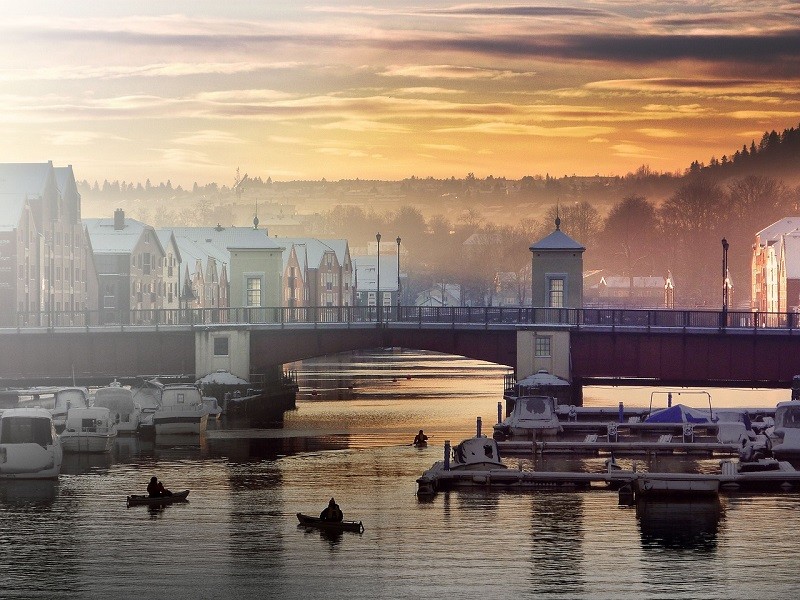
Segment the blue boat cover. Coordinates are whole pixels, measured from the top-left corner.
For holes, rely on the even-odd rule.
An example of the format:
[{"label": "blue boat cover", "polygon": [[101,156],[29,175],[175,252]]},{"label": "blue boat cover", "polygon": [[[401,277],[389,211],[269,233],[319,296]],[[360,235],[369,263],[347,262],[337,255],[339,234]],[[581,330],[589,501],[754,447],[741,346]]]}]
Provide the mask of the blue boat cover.
[{"label": "blue boat cover", "polygon": [[706,423],[710,422],[708,414],[686,406],[681,404],[677,404],[673,406],[655,411],[653,411],[643,422],[658,423]]}]

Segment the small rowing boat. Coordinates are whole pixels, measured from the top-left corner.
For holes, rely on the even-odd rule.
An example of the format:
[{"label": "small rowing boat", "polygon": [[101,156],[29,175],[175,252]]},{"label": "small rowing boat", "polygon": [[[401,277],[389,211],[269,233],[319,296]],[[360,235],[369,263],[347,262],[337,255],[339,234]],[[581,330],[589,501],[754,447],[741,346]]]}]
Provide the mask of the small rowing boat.
[{"label": "small rowing boat", "polygon": [[183,491],[174,493],[169,496],[159,496],[153,497],[146,495],[131,495],[127,496],[127,506],[142,505],[162,505],[177,502],[186,502],[190,490],[185,490]]},{"label": "small rowing boat", "polygon": [[301,525],[309,527],[313,527],[326,530],[337,531],[350,531],[363,533],[364,529],[362,522],[348,521],[327,521],[320,518],[302,514],[298,512],[297,517]]}]

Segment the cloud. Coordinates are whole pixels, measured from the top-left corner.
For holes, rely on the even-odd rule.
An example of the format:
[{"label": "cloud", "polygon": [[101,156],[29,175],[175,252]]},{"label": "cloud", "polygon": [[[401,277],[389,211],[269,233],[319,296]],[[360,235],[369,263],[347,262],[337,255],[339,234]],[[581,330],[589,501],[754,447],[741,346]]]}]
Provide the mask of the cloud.
[{"label": "cloud", "polygon": [[188,133],[180,137],[173,140],[173,143],[177,144],[193,146],[201,146],[223,144],[244,144],[245,140],[228,132],[220,130],[208,129]]},{"label": "cloud", "polygon": [[321,126],[322,129],[335,129],[358,132],[399,133],[403,133],[409,131],[409,127],[374,121],[350,119],[348,120],[332,122]]},{"label": "cloud", "polygon": [[542,126],[503,122],[492,122],[460,127],[442,128],[436,131],[444,133],[461,132],[478,133],[494,135],[519,135],[557,138],[583,138],[612,133],[616,129],[606,126],[589,126],[543,127]]},{"label": "cloud", "polygon": [[635,130],[638,132],[648,137],[664,139],[685,137],[685,134],[671,129],[649,128],[642,128]]},{"label": "cloud", "polygon": [[439,65],[410,65],[404,66],[390,65],[380,74],[389,77],[412,77],[426,79],[447,79],[458,80],[503,79],[536,75],[531,72],[518,72],[507,70],[490,69],[467,66],[441,64]]},{"label": "cloud", "polygon": [[648,150],[640,146],[630,143],[619,143],[611,146],[612,149],[617,156],[634,158],[654,158],[654,156],[648,152]]},{"label": "cloud", "polygon": [[127,139],[122,137],[95,131],[84,131],[74,130],[72,131],[66,131],[52,132],[49,136],[49,143],[55,146],[86,146],[95,142],[124,141]]}]

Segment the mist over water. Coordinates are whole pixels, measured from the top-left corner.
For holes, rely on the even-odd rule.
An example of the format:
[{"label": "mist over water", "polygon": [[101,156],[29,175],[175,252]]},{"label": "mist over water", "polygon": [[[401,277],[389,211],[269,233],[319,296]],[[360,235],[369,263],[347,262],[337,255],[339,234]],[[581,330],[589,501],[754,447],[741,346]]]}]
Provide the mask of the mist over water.
[{"label": "mist over water", "polygon": [[[291,599],[448,597],[469,598],[794,598],[800,581],[796,560],[800,544],[792,532],[800,521],[800,495],[724,495],[719,502],[619,507],[615,491],[600,489],[577,493],[537,491],[502,492],[480,489],[441,493],[428,503],[417,500],[415,479],[441,457],[444,439],[456,442],[474,433],[476,416],[482,416],[485,432],[495,420],[506,368],[451,357],[415,352],[383,351],[318,359],[298,364],[300,388],[296,410],[285,413],[283,423],[268,430],[218,424],[193,445],[170,438],[153,442],[119,439],[113,455],[67,455],[59,482],[0,482],[0,598],[270,597]],[[333,495],[348,519],[363,520],[365,532],[334,535],[298,528],[295,512],[318,513]],[[156,475],[174,490],[191,489],[189,502],[158,509],[125,506],[125,495],[142,492],[151,475]],[[420,427],[432,438],[425,450],[408,446]],[[585,458],[571,464],[577,469],[600,470],[602,458]],[[713,469],[716,461],[700,459],[691,468]],[[531,468],[530,459],[515,458],[508,464]],[[632,398],[650,395],[628,389]]]}]

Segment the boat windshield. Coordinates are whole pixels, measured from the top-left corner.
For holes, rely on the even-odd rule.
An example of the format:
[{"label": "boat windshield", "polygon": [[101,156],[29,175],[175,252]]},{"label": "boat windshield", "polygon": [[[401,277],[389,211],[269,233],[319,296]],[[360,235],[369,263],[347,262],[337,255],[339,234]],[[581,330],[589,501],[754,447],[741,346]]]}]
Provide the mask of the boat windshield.
[{"label": "boat windshield", "polygon": [[800,406],[790,406],[780,411],[776,415],[776,425],[789,429],[800,429]]},{"label": "boat windshield", "polygon": [[0,443],[9,444],[35,443],[45,447],[53,443],[52,432],[52,425],[50,420],[45,418],[19,417],[8,417],[0,420]]},{"label": "boat windshield", "polygon": [[552,416],[552,409],[553,403],[549,397],[537,396],[526,398],[522,398],[518,400],[519,412],[519,417],[525,419],[550,419]]}]

